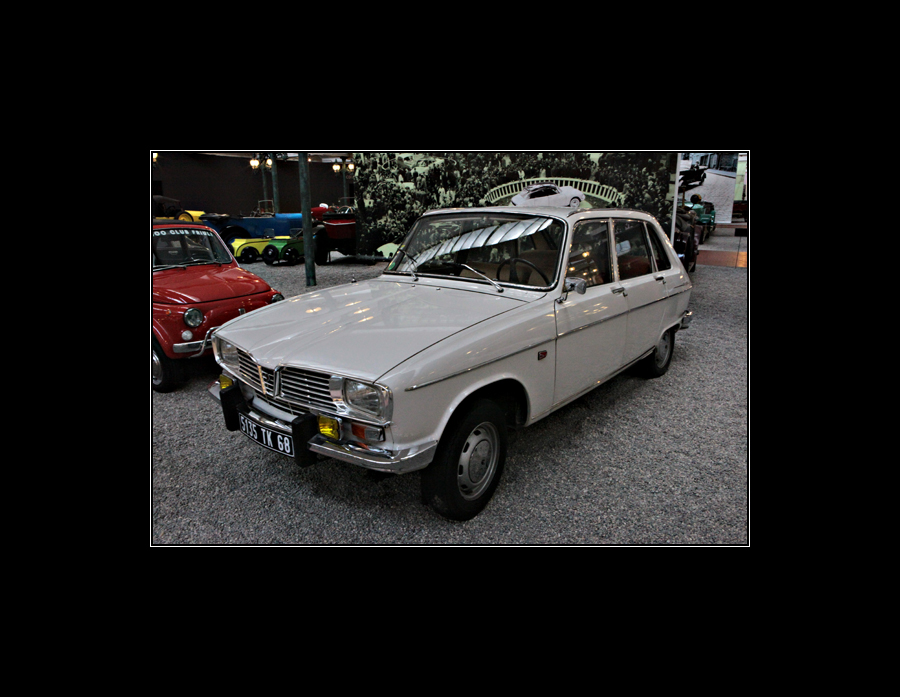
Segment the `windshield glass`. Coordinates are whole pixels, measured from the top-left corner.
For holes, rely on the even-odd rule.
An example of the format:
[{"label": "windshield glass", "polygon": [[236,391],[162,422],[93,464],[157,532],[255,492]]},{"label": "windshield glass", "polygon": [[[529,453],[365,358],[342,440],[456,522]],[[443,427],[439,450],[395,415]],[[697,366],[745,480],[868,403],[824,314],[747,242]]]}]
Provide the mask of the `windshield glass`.
[{"label": "windshield glass", "polygon": [[426,216],[417,221],[387,268],[387,272],[453,276],[482,283],[491,281],[544,288],[555,285],[564,226],[562,222],[551,218],[505,213],[473,212]]},{"label": "windshield glass", "polygon": [[230,255],[216,235],[208,230],[192,228],[165,228],[152,230],[151,238],[153,265],[155,269],[196,264],[230,263],[231,259]]}]

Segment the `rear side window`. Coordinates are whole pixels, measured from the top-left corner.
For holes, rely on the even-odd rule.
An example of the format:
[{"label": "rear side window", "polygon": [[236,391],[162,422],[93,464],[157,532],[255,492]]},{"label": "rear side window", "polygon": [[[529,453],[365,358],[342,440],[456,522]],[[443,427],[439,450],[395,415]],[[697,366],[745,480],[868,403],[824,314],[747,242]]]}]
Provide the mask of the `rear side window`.
[{"label": "rear side window", "polygon": [[658,271],[663,271],[671,268],[671,263],[668,256],[665,252],[662,241],[654,228],[651,224],[646,224],[648,236],[649,236],[656,265]]}]

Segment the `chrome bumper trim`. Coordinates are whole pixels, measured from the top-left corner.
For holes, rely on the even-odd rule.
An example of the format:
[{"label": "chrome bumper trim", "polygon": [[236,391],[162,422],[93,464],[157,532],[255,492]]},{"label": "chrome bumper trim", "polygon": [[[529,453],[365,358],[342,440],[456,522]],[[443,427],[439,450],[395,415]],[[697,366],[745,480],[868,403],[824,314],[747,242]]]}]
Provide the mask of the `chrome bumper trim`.
[{"label": "chrome bumper trim", "polygon": [[377,471],[393,473],[405,473],[425,468],[432,461],[437,445],[436,441],[414,453],[407,450],[391,455],[384,453],[376,453],[354,445],[350,443],[339,444],[328,440],[322,435],[316,435],[309,441],[308,446],[312,452]]},{"label": "chrome bumper trim", "polygon": [[[429,465],[433,459],[437,446],[437,442],[432,442],[414,452],[410,448],[396,453],[366,449],[349,442],[338,443],[328,440],[320,433],[309,440],[306,446],[311,452],[377,471],[397,474],[410,472],[422,469]],[[287,434],[292,434],[291,426],[284,421],[262,413],[249,404],[248,409],[250,416],[269,428]],[[220,391],[220,383],[218,379],[208,386],[208,395],[217,402],[221,402]],[[300,448],[300,444],[294,446]]]},{"label": "chrome bumper trim", "polygon": [[693,313],[690,311],[686,311],[683,316],[679,325],[679,329],[685,329],[689,327],[693,318]]},{"label": "chrome bumper trim", "polygon": [[176,344],[173,344],[172,348],[173,352],[178,354],[189,353],[194,353],[194,357],[200,356],[205,352],[207,348],[211,347],[211,333],[220,327],[213,327],[208,330],[203,340],[189,342]]}]

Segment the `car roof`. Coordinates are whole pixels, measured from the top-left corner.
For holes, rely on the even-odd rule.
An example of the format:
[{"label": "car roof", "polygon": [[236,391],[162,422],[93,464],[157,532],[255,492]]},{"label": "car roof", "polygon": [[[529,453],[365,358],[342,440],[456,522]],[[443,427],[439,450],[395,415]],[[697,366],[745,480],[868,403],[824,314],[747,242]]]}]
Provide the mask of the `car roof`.
[{"label": "car roof", "polygon": [[487,207],[437,209],[428,211],[423,215],[463,213],[512,213],[524,215],[531,215],[548,216],[560,218],[571,218],[577,215],[588,217],[606,216],[611,217],[626,217],[638,215],[644,219],[656,219],[652,215],[639,209],[627,208],[611,208],[571,209],[563,207],[539,206],[520,207],[516,206],[491,206]]}]

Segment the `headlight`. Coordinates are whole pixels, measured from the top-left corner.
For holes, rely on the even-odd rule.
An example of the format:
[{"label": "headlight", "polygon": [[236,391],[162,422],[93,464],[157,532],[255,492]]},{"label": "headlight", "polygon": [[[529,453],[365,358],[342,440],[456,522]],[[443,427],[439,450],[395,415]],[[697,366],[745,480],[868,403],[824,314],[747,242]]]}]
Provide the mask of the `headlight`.
[{"label": "headlight", "polygon": [[217,363],[223,367],[232,370],[236,375],[239,370],[239,358],[236,346],[214,334],[212,341],[214,356]]},{"label": "headlight", "polygon": [[185,313],[183,317],[185,323],[190,327],[198,327],[202,323],[204,318],[202,312],[195,308],[190,308]]},{"label": "headlight", "polygon": [[391,395],[389,390],[379,386],[348,379],[344,379],[343,394],[345,402],[353,408],[384,419],[390,419]]}]

